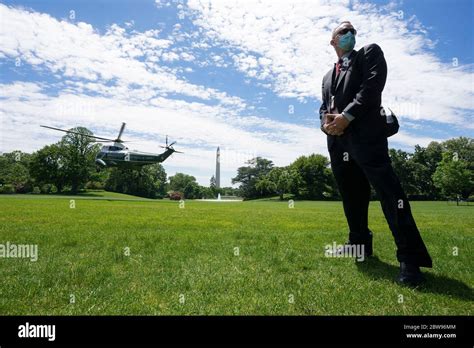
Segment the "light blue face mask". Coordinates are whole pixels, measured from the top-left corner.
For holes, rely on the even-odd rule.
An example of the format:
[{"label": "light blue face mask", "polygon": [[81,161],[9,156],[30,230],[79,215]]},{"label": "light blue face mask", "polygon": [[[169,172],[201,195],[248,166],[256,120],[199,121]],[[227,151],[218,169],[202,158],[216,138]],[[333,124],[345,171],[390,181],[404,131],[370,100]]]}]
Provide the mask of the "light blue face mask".
[{"label": "light blue face mask", "polygon": [[351,51],[354,47],[356,42],[354,34],[353,35],[350,31],[345,34],[339,37],[339,40],[338,47],[347,52],[347,51]]}]

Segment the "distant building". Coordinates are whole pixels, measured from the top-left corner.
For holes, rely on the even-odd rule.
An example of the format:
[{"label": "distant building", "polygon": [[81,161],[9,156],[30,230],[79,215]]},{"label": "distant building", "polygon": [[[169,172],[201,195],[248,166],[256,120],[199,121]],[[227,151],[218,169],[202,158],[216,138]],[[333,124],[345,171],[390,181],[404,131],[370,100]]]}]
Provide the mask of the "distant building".
[{"label": "distant building", "polygon": [[216,171],[215,178],[216,188],[220,188],[220,149],[218,146],[216,154]]}]

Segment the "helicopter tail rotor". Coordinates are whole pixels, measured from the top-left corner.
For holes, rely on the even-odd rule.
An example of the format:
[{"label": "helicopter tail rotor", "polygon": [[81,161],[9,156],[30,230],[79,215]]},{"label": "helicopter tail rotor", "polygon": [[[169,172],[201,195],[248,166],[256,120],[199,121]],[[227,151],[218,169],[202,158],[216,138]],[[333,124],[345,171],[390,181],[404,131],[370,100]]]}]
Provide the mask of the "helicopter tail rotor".
[{"label": "helicopter tail rotor", "polygon": [[165,143],[166,145],[164,146],[162,145],[159,147],[164,148],[168,150],[172,150],[174,152],[179,153],[183,153],[185,152],[178,151],[173,148],[173,145],[177,143],[177,141],[173,141],[172,143],[168,144],[168,135],[166,135]]}]

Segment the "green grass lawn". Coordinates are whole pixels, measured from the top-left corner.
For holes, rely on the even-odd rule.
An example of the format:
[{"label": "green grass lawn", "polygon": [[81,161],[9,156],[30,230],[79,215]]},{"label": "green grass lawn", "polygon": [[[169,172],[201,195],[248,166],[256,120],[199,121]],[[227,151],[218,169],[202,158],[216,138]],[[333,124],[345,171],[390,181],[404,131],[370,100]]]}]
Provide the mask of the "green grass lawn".
[{"label": "green grass lawn", "polygon": [[[412,202],[413,213],[434,261],[434,269],[426,270],[427,284],[419,289],[406,288],[393,283],[398,271],[393,239],[384,219],[378,202],[371,202],[370,226],[374,233],[375,257],[361,264],[347,258],[328,258],[324,256],[324,246],[333,242],[342,243],[347,239],[347,227],[340,202],[296,202],[292,210],[286,202],[262,201],[234,203],[187,201],[183,209],[174,201],[139,201],[107,200],[107,194],[89,199],[76,199],[75,209],[70,209],[70,197],[20,196],[0,196],[0,243],[38,244],[39,254],[37,263],[26,259],[0,258],[0,314],[5,315],[166,315],[196,314],[227,315],[239,314],[246,315],[456,315],[473,313],[473,245],[474,207],[448,205],[444,202]],[[458,256],[453,255],[453,247],[458,247]],[[75,296],[75,303],[70,303],[71,295]],[[128,247],[131,255],[124,255]]]}]

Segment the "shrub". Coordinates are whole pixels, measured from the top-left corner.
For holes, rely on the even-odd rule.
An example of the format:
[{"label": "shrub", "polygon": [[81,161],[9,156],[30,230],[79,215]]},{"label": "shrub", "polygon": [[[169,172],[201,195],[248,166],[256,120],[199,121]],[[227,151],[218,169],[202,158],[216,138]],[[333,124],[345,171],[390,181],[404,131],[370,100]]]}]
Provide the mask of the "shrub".
[{"label": "shrub", "polygon": [[51,186],[53,185],[49,184],[45,184],[41,186],[41,193],[47,194],[51,192]]},{"label": "shrub", "polygon": [[184,194],[178,191],[173,191],[169,193],[169,198],[172,200],[179,200],[183,199]]},{"label": "shrub", "polygon": [[14,184],[14,189],[16,193],[27,193],[32,192],[33,188],[31,184],[27,182],[23,183],[19,183],[15,185]]},{"label": "shrub", "polygon": [[105,184],[98,181],[88,181],[85,186],[86,189],[97,190],[103,190],[105,186]]},{"label": "shrub", "polygon": [[13,194],[15,193],[15,189],[13,185],[9,184],[5,184],[0,186],[0,194]]}]

